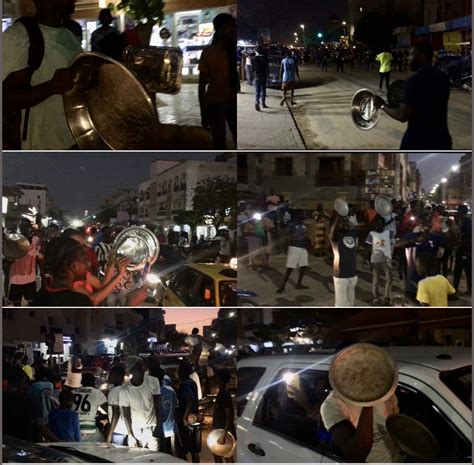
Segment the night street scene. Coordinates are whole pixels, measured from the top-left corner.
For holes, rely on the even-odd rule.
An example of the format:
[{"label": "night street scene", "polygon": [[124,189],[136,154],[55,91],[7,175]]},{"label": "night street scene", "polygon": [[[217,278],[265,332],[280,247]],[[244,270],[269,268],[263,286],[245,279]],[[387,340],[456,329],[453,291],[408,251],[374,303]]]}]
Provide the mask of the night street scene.
[{"label": "night street scene", "polygon": [[236,30],[237,0],[4,0],[2,5],[3,75],[3,150],[223,150],[236,148],[237,111]]},{"label": "night street scene", "polygon": [[241,92],[238,96],[238,148],[272,150],[370,149],[439,151],[452,149],[467,150],[471,149],[471,90],[472,4],[466,0],[309,0],[240,0],[238,23],[238,60],[241,79]]},{"label": "night street scene", "polygon": [[13,463],[76,462],[94,463],[113,462],[180,463],[187,462],[233,462],[236,442],[234,404],[236,389],[236,309],[201,308],[187,309],[144,308],[138,309],[123,308],[119,309],[55,309],[41,310],[5,309],[3,313],[3,409],[3,462]]},{"label": "night street scene", "polygon": [[183,307],[187,306],[212,307],[236,306],[237,261],[236,256],[236,168],[235,153],[128,153],[120,154],[74,152],[65,158],[62,153],[5,154],[3,158],[2,229],[3,256],[2,283],[2,301],[5,306],[61,306],[72,307],[95,306],[160,306]]},{"label": "night street scene", "polygon": [[238,310],[237,396],[238,462],[260,463],[263,456],[266,463],[345,463],[472,463],[472,354],[471,309],[441,309],[401,308],[396,311],[382,311],[374,309],[356,309],[247,308]]},{"label": "night street scene", "polygon": [[363,306],[430,306],[434,307],[471,306],[472,277],[471,273],[472,259],[472,153],[290,153],[238,153],[238,292],[239,306],[333,306],[340,307]]}]

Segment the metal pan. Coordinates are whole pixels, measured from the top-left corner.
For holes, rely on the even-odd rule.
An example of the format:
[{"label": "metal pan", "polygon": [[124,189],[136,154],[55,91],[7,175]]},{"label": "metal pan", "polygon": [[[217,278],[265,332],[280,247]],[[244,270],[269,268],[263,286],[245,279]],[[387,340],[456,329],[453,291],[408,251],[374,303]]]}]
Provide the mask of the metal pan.
[{"label": "metal pan", "polygon": [[374,128],[380,120],[382,113],[380,109],[375,106],[374,99],[374,93],[368,89],[361,89],[355,93],[352,99],[351,108],[351,113],[352,119],[357,128],[364,130],[369,130]]},{"label": "metal pan", "polygon": [[146,90],[133,73],[120,63],[102,54],[91,52],[77,54],[70,66],[75,75],[75,83],[74,88],[64,94],[63,100],[67,121],[80,149],[89,150],[106,150],[110,149],[121,150],[135,150],[155,148],[150,146],[150,139],[158,124],[158,117],[155,105]]},{"label": "metal pan", "polygon": [[384,217],[391,214],[393,209],[391,201],[391,199],[385,196],[381,195],[377,197],[376,198],[374,203],[375,205],[375,209],[377,213],[383,217]]},{"label": "metal pan", "polygon": [[337,213],[341,216],[346,217],[344,216],[348,216],[349,212],[349,207],[346,201],[342,199],[339,198],[334,201],[334,208]]},{"label": "metal pan", "polygon": [[232,456],[236,445],[235,439],[231,433],[227,433],[226,440],[225,444],[218,444],[218,439],[220,439],[224,433],[224,429],[214,429],[208,436],[207,441],[207,445],[212,454],[222,457],[227,457],[227,458]]},{"label": "metal pan", "polygon": [[353,405],[362,407],[375,405],[388,399],[394,393],[398,383],[398,370],[394,361],[388,353],[376,345],[361,343],[349,346],[337,354],[332,360],[329,373],[329,381],[336,395],[345,401]]}]

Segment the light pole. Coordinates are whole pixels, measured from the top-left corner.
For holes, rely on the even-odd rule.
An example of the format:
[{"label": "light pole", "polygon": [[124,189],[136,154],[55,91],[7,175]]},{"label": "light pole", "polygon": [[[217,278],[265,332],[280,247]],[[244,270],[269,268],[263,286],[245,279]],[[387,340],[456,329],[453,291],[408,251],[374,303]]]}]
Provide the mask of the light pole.
[{"label": "light pole", "polygon": [[299,26],[302,28],[303,32],[303,38],[302,43],[303,41],[303,46],[304,48],[306,43],[305,36],[305,26],[306,25],[302,24]]}]

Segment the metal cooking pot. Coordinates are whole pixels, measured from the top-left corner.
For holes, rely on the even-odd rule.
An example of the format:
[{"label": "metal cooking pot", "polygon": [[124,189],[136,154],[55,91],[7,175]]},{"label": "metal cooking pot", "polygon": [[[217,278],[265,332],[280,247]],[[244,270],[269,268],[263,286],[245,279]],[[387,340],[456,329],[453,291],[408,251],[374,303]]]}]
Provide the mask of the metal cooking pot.
[{"label": "metal cooking pot", "polygon": [[155,92],[171,94],[175,94],[180,91],[182,83],[182,76],[183,56],[182,52],[179,48],[163,47],[152,47],[154,46],[140,47],[128,46],[123,53],[123,64],[133,73],[146,89],[149,92]]},{"label": "metal cooking pot", "polygon": [[2,243],[3,258],[8,261],[15,261],[24,258],[27,254],[30,247],[30,243],[26,237],[20,234],[16,233],[10,233],[5,236]]},{"label": "metal cooking pot", "polygon": [[153,266],[159,255],[159,243],[157,237],[148,229],[140,227],[132,226],[119,233],[114,241],[112,251],[119,257],[125,257],[129,259],[130,263],[127,268],[130,272],[142,271],[146,265]]},{"label": "metal cooking pot", "polygon": [[392,357],[384,350],[372,344],[361,343],[349,346],[338,353],[332,360],[329,373],[329,381],[336,395],[345,401],[353,405],[362,407],[371,406],[388,399],[395,392],[398,382],[398,369]]},{"label": "metal cooking pot", "polygon": [[214,429],[208,436],[207,441],[207,445],[212,454],[222,457],[227,457],[227,458],[232,456],[236,445],[235,439],[231,433],[227,433],[226,440],[225,444],[219,444],[218,441],[224,433],[224,429]]},{"label": "metal cooking pot", "polygon": [[86,150],[95,150],[114,149],[118,150],[147,148],[150,136],[159,121],[155,105],[142,85],[130,70],[117,61],[99,53],[85,52],[77,55],[69,66],[75,75],[74,88],[64,94],[63,99],[67,121],[79,147]]},{"label": "metal cooking pot", "polygon": [[391,201],[391,199],[385,196],[381,195],[377,197],[376,198],[374,204],[375,209],[378,214],[384,217],[391,214],[393,209]]}]

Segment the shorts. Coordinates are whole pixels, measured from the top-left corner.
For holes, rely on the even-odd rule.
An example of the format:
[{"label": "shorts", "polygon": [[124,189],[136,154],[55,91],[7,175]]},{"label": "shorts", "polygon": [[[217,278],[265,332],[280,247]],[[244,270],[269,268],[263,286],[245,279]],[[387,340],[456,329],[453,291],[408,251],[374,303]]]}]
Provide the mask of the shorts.
[{"label": "shorts", "polygon": [[286,267],[294,269],[295,268],[308,266],[308,253],[306,249],[301,247],[289,246],[288,250]]},{"label": "shorts", "polygon": [[296,81],[284,81],[282,84],[282,90],[286,91],[289,90],[294,90],[296,87]]},{"label": "shorts", "polygon": [[36,282],[31,282],[31,283],[20,285],[14,284],[10,284],[9,296],[9,300],[14,301],[21,301],[23,296],[26,300],[31,301],[35,298],[36,294]]},{"label": "shorts", "polygon": [[134,433],[136,438],[140,441],[142,448],[148,448],[149,450],[158,451],[159,449],[159,444],[158,439],[153,434],[155,426],[148,426],[150,427],[140,428],[134,429]]}]

